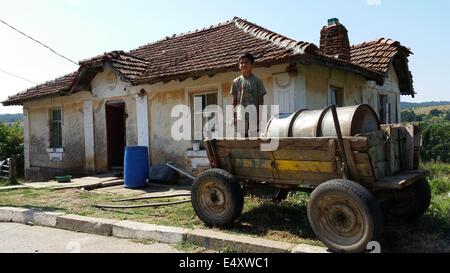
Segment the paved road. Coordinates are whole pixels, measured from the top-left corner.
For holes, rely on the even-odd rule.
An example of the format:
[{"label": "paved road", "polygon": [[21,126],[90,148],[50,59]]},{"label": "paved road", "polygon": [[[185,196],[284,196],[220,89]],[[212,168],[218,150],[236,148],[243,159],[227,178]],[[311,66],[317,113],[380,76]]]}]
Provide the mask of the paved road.
[{"label": "paved road", "polygon": [[95,253],[177,253],[181,252],[170,245],[158,243],[147,245],[132,242],[128,240],[94,235],[36,226],[30,226],[12,223],[0,223],[0,253]]}]

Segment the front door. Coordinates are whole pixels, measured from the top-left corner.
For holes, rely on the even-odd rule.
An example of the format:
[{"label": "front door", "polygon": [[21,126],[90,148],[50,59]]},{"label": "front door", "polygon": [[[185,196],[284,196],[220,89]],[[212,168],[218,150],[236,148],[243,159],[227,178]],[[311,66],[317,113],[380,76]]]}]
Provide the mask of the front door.
[{"label": "front door", "polygon": [[294,88],[294,82],[288,73],[281,73],[279,74],[274,74],[273,77],[274,105],[279,105],[279,113],[292,113],[296,111],[295,109]]},{"label": "front door", "polygon": [[110,102],[106,104],[106,114],[107,136],[107,143],[108,163],[110,168],[120,168],[124,166],[124,152],[126,144],[126,121],[125,102]]}]

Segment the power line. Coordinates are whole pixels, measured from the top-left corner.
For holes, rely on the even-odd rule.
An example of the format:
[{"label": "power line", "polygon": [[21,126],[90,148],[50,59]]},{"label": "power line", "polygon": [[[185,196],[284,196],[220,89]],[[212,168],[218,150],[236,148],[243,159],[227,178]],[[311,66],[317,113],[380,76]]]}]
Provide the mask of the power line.
[{"label": "power line", "polygon": [[0,22],[4,24],[10,28],[26,37],[43,46],[48,49],[55,54],[76,65],[78,66],[78,63],[72,60],[57,52],[48,46],[41,42],[33,38],[21,31],[10,25],[1,19],[0,18]]},{"label": "power line", "polygon": [[23,77],[17,75],[4,70],[0,69],[0,73],[1,72],[5,74],[10,75],[10,76],[18,78],[23,80],[37,85],[38,83],[35,82],[27,79]]}]

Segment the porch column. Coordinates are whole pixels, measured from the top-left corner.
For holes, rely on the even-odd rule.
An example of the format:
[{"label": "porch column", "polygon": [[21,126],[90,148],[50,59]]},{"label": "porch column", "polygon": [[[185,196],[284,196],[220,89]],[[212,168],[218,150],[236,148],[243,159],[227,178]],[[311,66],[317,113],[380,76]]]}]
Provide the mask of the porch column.
[{"label": "porch column", "polygon": [[29,110],[24,108],[23,111],[24,117],[23,121],[24,135],[24,164],[25,170],[30,169],[31,164],[30,163],[30,146],[29,127]]},{"label": "porch column", "polygon": [[148,125],[148,104],[147,97],[146,95],[144,96],[137,96],[136,99],[137,122],[137,126],[138,144],[140,146],[144,146],[149,147]]},{"label": "porch column", "polygon": [[93,101],[84,101],[83,109],[84,117],[84,125],[85,147],[85,167],[86,171],[91,172],[95,172],[95,156],[94,135],[94,131],[93,108]]}]

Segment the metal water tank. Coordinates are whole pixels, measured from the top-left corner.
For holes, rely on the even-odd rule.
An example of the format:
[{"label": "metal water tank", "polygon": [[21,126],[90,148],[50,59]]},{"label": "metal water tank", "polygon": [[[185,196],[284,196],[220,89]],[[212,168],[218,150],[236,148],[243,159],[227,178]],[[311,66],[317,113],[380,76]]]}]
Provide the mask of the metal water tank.
[{"label": "metal water tank", "polygon": [[[272,117],[267,126],[265,134],[266,137],[332,137],[336,136],[333,118],[331,109],[328,107],[322,110],[300,110],[292,114],[283,114]],[[380,124],[379,119],[375,111],[369,105],[363,104],[354,106],[344,107],[337,108],[339,122],[343,136],[354,136],[358,134],[362,134],[380,130]]]}]

